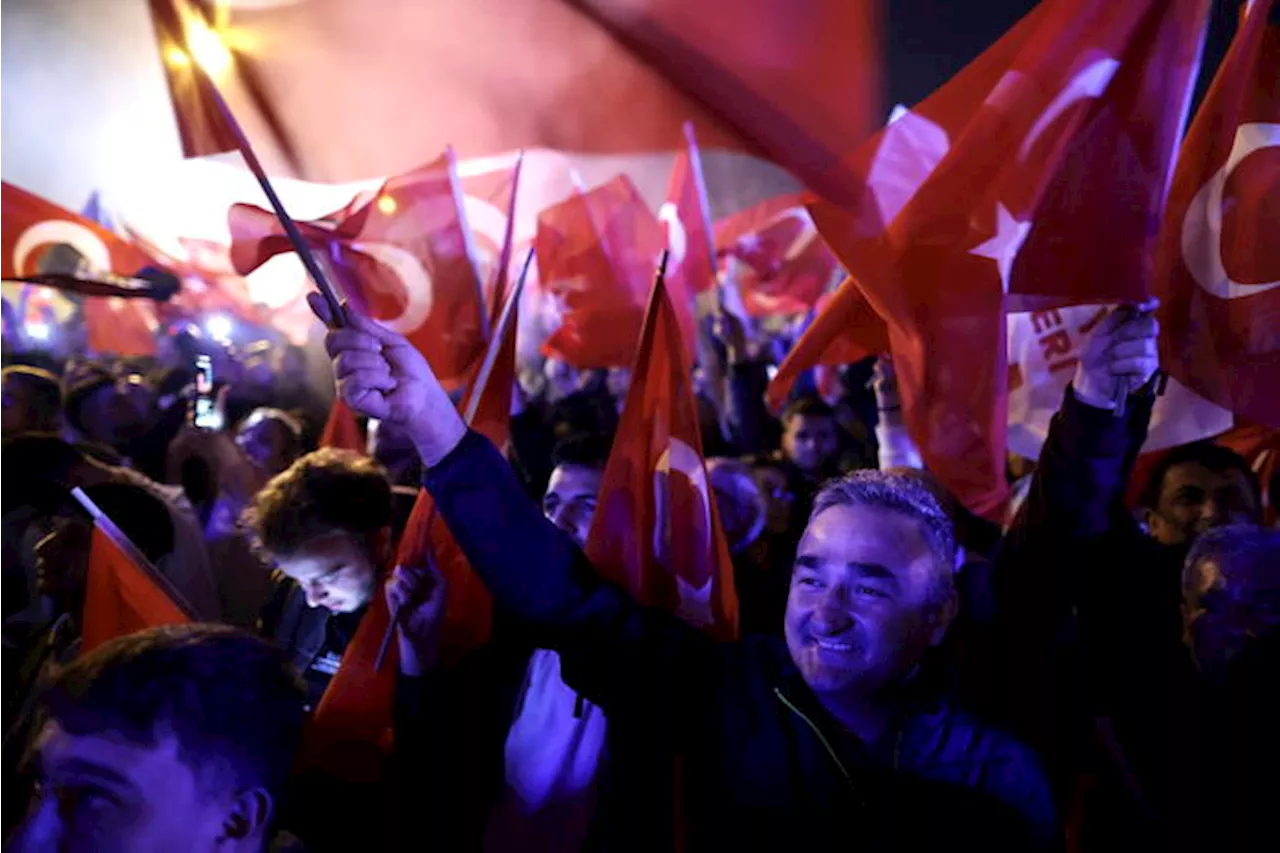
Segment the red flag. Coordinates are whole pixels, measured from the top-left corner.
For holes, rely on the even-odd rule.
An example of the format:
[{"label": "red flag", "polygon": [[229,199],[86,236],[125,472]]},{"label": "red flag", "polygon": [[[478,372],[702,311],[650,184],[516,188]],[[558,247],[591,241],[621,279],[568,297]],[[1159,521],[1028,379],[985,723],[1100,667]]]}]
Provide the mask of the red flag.
[{"label": "red flag", "polygon": [[742,235],[732,244],[726,247],[726,253],[735,260],[734,284],[740,289],[743,303],[749,313],[758,317],[807,313],[830,288],[834,276],[840,272],[840,265],[834,254],[819,235],[809,214],[803,207],[795,207],[781,212],[756,231]]},{"label": "red flag", "polygon": [[1280,219],[1280,26],[1267,26],[1272,0],[1254,0],[1215,76],[1182,147],[1162,224],[1155,293],[1163,301],[1159,309],[1161,362],[1171,375],[1199,393],[1249,420],[1280,428]]},{"label": "red flag", "polygon": [[[422,154],[451,144],[467,157],[530,148],[614,155],[663,150],[686,120],[693,119],[705,147],[761,152],[788,167],[802,165],[813,175],[837,164],[844,147],[870,130],[879,93],[877,3],[872,0],[705,0],[695,4],[660,0],[524,0],[515,12],[507,0],[478,0],[468,3],[405,3],[398,0],[367,0],[336,15],[325,3],[216,3],[217,10],[230,9],[226,38],[245,40],[247,60],[233,70],[245,86],[222,90],[258,149],[269,154],[273,142],[297,152],[298,178],[340,182],[396,172]],[[175,94],[178,115],[202,109],[201,101]]]},{"label": "red flag", "polygon": [[166,589],[158,574],[112,524],[98,520],[92,534],[82,626],[81,653],[86,653],[112,639],[152,627],[191,622],[191,618]]},{"label": "red flag", "polygon": [[365,433],[358,422],[354,413],[340,397],[335,397],[319,441],[319,446],[353,451],[364,454],[367,448]]},{"label": "red flag", "polygon": [[299,769],[320,769],[332,777],[352,782],[374,782],[381,777],[385,759],[392,753],[394,739],[392,711],[398,670],[398,647],[393,642],[380,670],[375,664],[390,621],[383,584],[378,584],[365,615],[342,656],[342,660],[306,728],[298,760]]},{"label": "red flag", "polygon": [[[436,511],[430,494],[425,489],[420,491],[398,548],[397,562],[408,565],[424,563],[430,553],[448,585],[449,597],[440,632],[441,660],[445,665],[453,664],[489,640],[492,627],[492,599],[487,589],[471,567],[445,524]],[[488,379],[473,377],[470,393],[480,395],[469,425],[502,451],[509,439],[512,396],[516,374],[515,360],[517,323],[516,306],[512,303],[512,310],[501,329],[501,348]]]},{"label": "red flag", "polygon": [[208,90],[209,82],[194,66],[195,57],[203,46],[190,44],[193,39],[207,41],[208,47],[222,53],[228,49],[217,44],[215,36],[212,3],[186,0],[149,0],[153,26],[161,61],[174,110],[184,157],[195,157],[236,150],[236,138]]},{"label": "red flag", "polygon": [[[928,466],[971,510],[996,515],[1008,492],[1004,474],[1007,380],[1004,311],[1045,305],[1128,300],[1143,296],[1150,275],[1143,251],[1151,242],[1150,225],[1167,182],[1174,143],[1194,80],[1208,9],[1206,0],[1115,4],[1104,0],[1051,0],[1039,6],[992,47],[923,103],[899,118],[849,158],[851,170],[864,176],[865,190],[858,203],[842,210],[824,202],[812,206],[815,219],[876,313],[886,319],[908,425]],[[1101,217],[1080,213],[1081,196],[1091,211],[1107,210],[1116,239],[1104,239]],[[828,310],[859,297],[849,288]]]},{"label": "red flag", "polygon": [[641,604],[661,607],[720,638],[729,639],[737,634],[738,614],[731,559],[707,480],[691,379],[686,369],[676,314],[660,277],[653,287],[632,372],[632,380],[613,447],[603,477],[596,514],[587,540],[586,554],[605,577],[625,587]]},{"label": "red flag", "polygon": [[[358,310],[406,337],[426,356],[437,376],[446,383],[458,384],[484,350],[487,329],[481,284],[469,251],[469,238],[461,213],[461,196],[452,149],[435,161],[408,174],[389,179],[373,199],[330,220],[298,224],[305,240],[331,261],[345,294]],[[275,217],[263,209],[237,204],[228,212],[232,238],[231,257],[236,270],[245,275],[274,255],[293,250]]]},{"label": "red flag", "polygon": [[[77,256],[77,269],[60,271],[86,277],[103,274],[131,275],[156,261],[140,247],[83,217],[4,181],[2,188],[3,223],[0,241],[0,273],[6,278],[35,275],[45,270],[45,266],[52,258],[50,251],[60,246],[69,247]],[[158,326],[154,303],[147,299],[86,297],[82,308],[88,333],[88,346],[95,351],[127,355],[153,355],[156,351],[154,333]]]},{"label": "red flag", "polygon": [[544,351],[580,369],[631,366],[644,315],[645,292],[664,239],[657,220],[628,178],[620,176],[587,192],[579,193],[539,213],[535,244],[541,285],[562,301],[563,323],[544,344]]},{"label": "red flag", "polygon": [[677,293],[700,295],[712,290],[716,282],[716,265],[714,235],[699,151],[692,123],[685,123],[686,144],[676,155],[666,199],[659,212],[659,217],[666,229],[666,242],[670,255],[668,263],[668,281],[678,286]]}]

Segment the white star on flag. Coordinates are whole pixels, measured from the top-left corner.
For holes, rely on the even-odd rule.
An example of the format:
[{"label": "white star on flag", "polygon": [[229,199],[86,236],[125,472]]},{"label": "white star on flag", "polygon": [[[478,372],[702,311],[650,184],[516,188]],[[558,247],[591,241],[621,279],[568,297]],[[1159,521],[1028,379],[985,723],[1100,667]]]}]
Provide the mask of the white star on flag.
[{"label": "white star on flag", "polygon": [[1009,291],[1009,280],[1014,261],[1031,228],[1031,223],[1017,221],[1002,203],[997,202],[996,215],[996,233],[988,240],[970,250],[971,254],[996,260],[1003,291],[1006,295]]}]

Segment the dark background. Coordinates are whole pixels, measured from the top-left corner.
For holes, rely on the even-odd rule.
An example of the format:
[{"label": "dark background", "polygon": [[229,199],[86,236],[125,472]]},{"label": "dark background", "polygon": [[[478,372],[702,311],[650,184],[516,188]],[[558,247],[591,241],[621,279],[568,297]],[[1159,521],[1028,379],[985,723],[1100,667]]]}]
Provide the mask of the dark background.
[{"label": "dark background", "polygon": [[[1035,0],[884,0],[886,82],[885,113],[897,103],[911,105],[920,101],[972,60],[1036,5]],[[1196,99],[1197,104],[1230,42],[1242,4],[1233,0],[1214,0]],[[1272,22],[1280,17],[1279,4],[1272,9]],[[1133,2],[1129,0],[1111,0],[1116,3]]]}]

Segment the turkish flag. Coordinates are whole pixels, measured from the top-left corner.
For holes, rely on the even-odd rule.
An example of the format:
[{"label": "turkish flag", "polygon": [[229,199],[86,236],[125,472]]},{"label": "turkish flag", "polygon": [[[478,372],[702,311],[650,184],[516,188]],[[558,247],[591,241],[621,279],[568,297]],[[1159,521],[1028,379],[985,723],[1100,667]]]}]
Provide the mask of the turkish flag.
[{"label": "turkish flag", "polygon": [[319,440],[320,447],[348,450],[364,454],[367,448],[365,434],[354,413],[340,397],[335,397]]},{"label": "turkish flag", "polygon": [[82,637],[81,654],[86,653],[112,639],[152,627],[191,622],[191,617],[166,589],[157,572],[113,524],[98,521],[95,525],[91,540],[85,600],[82,618]]},{"label": "turkish flag", "polygon": [[1280,27],[1267,24],[1273,0],[1252,2],[1189,130],[1179,156],[1160,235],[1155,294],[1163,300],[1157,314],[1161,325],[1160,356],[1167,373],[1201,394],[1245,419],[1280,428],[1280,220]]},{"label": "turkish flag", "polygon": [[[0,272],[6,279],[47,273],[60,273],[88,279],[107,273],[128,276],[158,262],[142,248],[88,219],[4,181],[2,189],[3,222],[0,234]],[[153,355],[156,351],[154,334],[159,325],[154,302],[148,299],[115,297],[86,297],[81,305],[88,334],[88,345],[93,351],[129,356]]]},{"label": "turkish flag", "polygon": [[[455,663],[489,640],[492,628],[492,600],[489,592],[472,568],[443,521],[435,510],[434,501],[423,488],[419,493],[399,545],[397,561],[404,565],[424,564],[430,555],[447,582],[449,594],[440,634],[440,659],[446,666]],[[517,320],[515,304],[504,325],[500,326],[500,349],[491,372],[481,386],[475,376],[470,384],[470,394],[479,394],[470,423],[471,428],[483,435],[502,451],[509,440],[512,397],[516,374],[515,364]],[[469,398],[463,410],[473,408]]]},{"label": "turkish flag", "polygon": [[[465,3],[405,3],[398,0],[315,0],[305,3],[200,3],[226,15],[225,22],[206,17],[231,47],[244,46],[219,82],[228,101],[273,175],[289,167],[298,178],[334,182],[402,172],[425,152],[453,145],[468,158],[531,147],[609,155],[666,150],[686,120],[692,119],[705,146],[759,153],[816,175],[837,164],[845,145],[867,133],[878,110],[879,65],[877,3],[872,0],[704,0],[694,4],[664,0],[477,0]],[[188,156],[231,150],[233,146],[215,133],[194,133],[218,116],[193,88],[189,67],[167,64],[172,98]],[[180,19],[171,9],[188,5],[177,0],[152,0],[162,58],[173,55],[186,31],[170,23],[167,42],[161,22]]]},{"label": "turkish flag", "polygon": [[[1170,172],[1177,131],[1191,91],[1207,18],[1208,0],[1114,4],[1105,0],[1047,0],[922,104],[902,114],[849,158],[849,170],[864,176],[864,191],[856,203],[840,208],[825,200],[812,206],[815,222],[851,274],[871,308],[886,321],[908,426],[930,470],[974,513],[997,516],[1008,492],[1004,476],[1007,393],[1005,311],[1141,298],[1151,275],[1142,247],[1152,246],[1151,226]],[[858,294],[847,288],[826,310],[846,310]],[[831,333],[833,328],[816,322],[806,338]],[[824,348],[812,340],[804,351],[812,355]]]},{"label": "turkish flag", "polygon": [[794,207],[780,212],[756,231],[742,235],[724,251],[738,263],[734,265],[733,284],[739,288],[744,306],[751,315],[760,317],[808,313],[829,289],[841,267],[834,254],[819,235],[811,217],[803,207]]},{"label": "turkish flag", "polygon": [[[304,238],[317,252],[326,255],[348,300],[360,311],[407,338],[426,357],[442,382],[459,383],[482,353],[487,337],[487,320],[481,283],[472,259],[471,238],[463,220],[461,194],[453,152],[448,150],[436,161],[384,183],[374,198],[325,220],[298,224]],[[267,211],[238,203],[228,212],[232,238],[231,257],[236,270],[245,275],[276,254],[293,250],[276,218]]]},{"label": "turkish flag", "polygon": [[716,262],[713,231],[700,155],[692,124],[685,125],[686,145],[677,153],[665,202],[659,212],[659,217],[666,229],[666,242],[670,254],[667,275],[668,281],[679,282],[684,293],[697,295],[714,289],[716,281]]},{"label": "turkish flag", "polygon": [[586,554],[603,576],[627,589],[640,604],[660,607],[724,640],[737,634],[738,612],[731,560],[707,478],[691,379],[686,365],[676,313],[660,277],[653,287],[632,372],[632,381],[603,478],[594,519],[586,544]]},{"label": "turkish flag", "polygon": [[575,195],[539,213],[535,243],[541,287],[555,296],[562,306],[563,324],[544,342],[544,352],[580,369],[630,366],[644,317],[645,296],[664,239],[659,223],[630,180],[620,175],[602,185]]}]

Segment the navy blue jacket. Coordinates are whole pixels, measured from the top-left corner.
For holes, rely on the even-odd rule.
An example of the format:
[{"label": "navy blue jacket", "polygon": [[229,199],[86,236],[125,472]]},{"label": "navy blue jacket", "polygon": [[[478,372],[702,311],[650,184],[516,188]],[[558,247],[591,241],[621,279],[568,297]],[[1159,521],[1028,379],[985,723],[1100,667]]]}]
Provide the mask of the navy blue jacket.
[{"label": "navy blue jacket", "polygon": [[[917,679],[904,694],[900,712],[882,746],[870,747],[849,734],[826,713],[804,683],[781,640],[758,638],[720,645],[666,613],[637,606],[622,589],[601,581],[576,544],[540,514],[503,458],[485,439],[473,433],[427,475],[426,483],[453,535],[500,605],[543,633],[537,644],[560,651],[565,682],[606,711],[611,726],[643,734],[646,742],[682,756],[685,819],[691,849],[799,849],[804,843],[840,843],[856,849],[934,849],[972,842],[976,849],[1025,850],[1053,846],[1055,822],[1047,781],[1033,753],[1014,739],[964,714],[927,676]],[[620,829],[611,848],[630,848],[623,828],[643,822],[644,816],[617,814],[610,821]],[[648,810],[653,799],[642,795],[649,781],[618,772],[615,784],[633,786]],[[627,796],[616,796],[614,808],[626,808]]]}]

